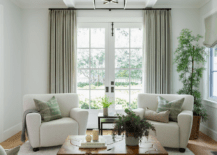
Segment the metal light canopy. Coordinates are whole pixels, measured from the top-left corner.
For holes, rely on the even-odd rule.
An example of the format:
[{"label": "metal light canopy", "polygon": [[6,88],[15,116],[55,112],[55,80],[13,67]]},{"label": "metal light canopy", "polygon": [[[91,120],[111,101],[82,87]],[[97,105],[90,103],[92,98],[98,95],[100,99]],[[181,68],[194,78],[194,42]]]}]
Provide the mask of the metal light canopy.
[{"label": "metal light canopy", "polygon": [[111,3],[118,4],[118,0],[102,0],[105,2],[102,4],[107,4]]}]

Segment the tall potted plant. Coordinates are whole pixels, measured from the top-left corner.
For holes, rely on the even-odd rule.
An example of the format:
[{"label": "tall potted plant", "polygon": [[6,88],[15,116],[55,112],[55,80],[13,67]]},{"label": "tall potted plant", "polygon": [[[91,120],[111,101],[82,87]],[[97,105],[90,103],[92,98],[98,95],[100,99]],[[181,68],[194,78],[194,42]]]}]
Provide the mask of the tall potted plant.
[{"label": "tall potted plant", "polygon": [[183,29],[180,34],[178,38],[179,43],[178,47],[175,52],[175,57],[174,61],[177,65],[177,72],[180,73],[179,78],[180,80],[183,84],[183,88],[176,93],[181,94],[189,94],[193,96],[194,96],[193,123],[191,135],[190,139],[197,139],[199,134],[199,128],[201,117],[202,121],[206,121],[208,116],[205,109],[202,104],[201,94],[199,90],[199,87],[200,81],[202,77],[203,71],[205,70],[204,65],[207,54],[204,47],[199,45],[199,40],[203,37],[200,35],[195,35],[197,36],[192,35],[192,31],[188,29]]},{"label": "tall potted plant", "polygon": [[113,137],[117,134],[123,133],[123,135],[126,134],[125,141],[126,139],[126,145],[133,146],[137,146],[142,137],[144,136],[148,137],[149,133],[149,130],[151,130],[155,131],[155,127],[150,123],[145,120],[147,119],[142,119],[131,110],[127,109],[125,109],[125,113],[128,115],[122,115],[118,114],[118,119],[113,130]]},{"label": "tall potted plant", "polygon": [[108,116],[108,110],[109,106],[113,104],[115,102],[109,102],[109,99],[106,95],[104,98],[103,96],[101,103],[103,107],[103,114],[104,116]]}]

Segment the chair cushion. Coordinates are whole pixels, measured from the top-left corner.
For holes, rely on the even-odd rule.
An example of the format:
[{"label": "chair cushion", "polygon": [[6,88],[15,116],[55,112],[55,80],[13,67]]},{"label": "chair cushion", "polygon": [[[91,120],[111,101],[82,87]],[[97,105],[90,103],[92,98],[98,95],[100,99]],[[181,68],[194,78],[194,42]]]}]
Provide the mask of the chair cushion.
[{"label": "chair cushion", "polygon": [[146,107],[147,107],[152,110],[156,111],[158,106],[158,96],[160,96],[167,100],[167,101],[171,101],[180,99],[185,98],[182,108],[182,110],[188,110],[192,111],[193,109],[194,101],[194,97],[191,95],[186,95],[170,94],[154,94],[144,93],[140,93],[142,94],[138,94],[138,108],[141,108],[146,109]]},{"label": "chair cushion", "polygon": [[168,123],[169,121],[169,116],[170,112],[169,110],[165,111],[159,112],[154,111],[147,108],[146,108],[144,116],[145,119],[150,120],[156,121],[159,122]]},{"label": "chair cushion", "polygon": [[156,137],[158,141],[163,145],[161,146],[167,147],[171,147],[175,148],[179,147],[179,127],[177,122],[173,122],[165,123],[153,121],[147,121],[154,125],[156,130],[156,134],[152,131],[150,131],[150,134]]},{"label": "chair cushion", "polygon": [[41,115],[42,121],[46,122],[57,119],[62,118],[60,110],[59,105],[54,95],[51,99],[46,102],[44,101],[42,101],[35,99],[34,100],[36,108],[40,113]]},{"label": "chair cushion", "polygon": [[171,101],[167,101],[167,100],[160,96],[158,96],[158,107],[157,112],[161,112],[163,111],[170,110],[170,113],[169,117],[170,121],[173,121],[177,122],[177,118],[179,114],[182,110],[181,110],[183,103],[185,99],[185,98],[180,99]]},{"label": "chair cushion", "polygon": [[53,146],[62,145],[66,139],[68,135],[78,135],[78,123],[74,120],[71,118],[67,117],[63,117],[63,118],[56,120],[55,120],[48,122],[44,122],[41,124],[40,131],[40,146],[46,147]]},{"label": "chair cushion", "polygon": [[65,93],[61,94],[29,94],[24,96],[23,99],[23,111],[25,111],[29,109],[36,109],[35,104],[33,98],[43,101],[47,101],[53,97],[54,95],[57,100],[59,104],[60,109],[62,117],[70,117],[70,112],[72,108],[76,108],[80,107],[78,105],[79,103],[78,94],[72,93]]}]

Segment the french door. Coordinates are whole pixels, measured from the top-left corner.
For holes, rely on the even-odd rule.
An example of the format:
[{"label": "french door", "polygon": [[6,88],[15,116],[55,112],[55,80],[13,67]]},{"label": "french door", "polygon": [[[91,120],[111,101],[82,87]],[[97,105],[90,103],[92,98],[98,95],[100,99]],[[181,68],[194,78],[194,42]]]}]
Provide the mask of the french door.
[{"label": "french door", "polygon": [[101,102],[101,97],[108,96],[111,101],[115,101],[115,104],[111,106],[110,111],[118,110],[122,110],[126,108],[130,108],[134,109],[137,108],[137,94],[143,92],[143,72],[142,68],[143,50],[142,52],[143,36],[142,23],[114,23],[113,25],[110,23],[79,23],[77,31],[77,91],[80,101],[79,106],[83,109],[88,109],[94,113],[97,109],[102,109]]}]

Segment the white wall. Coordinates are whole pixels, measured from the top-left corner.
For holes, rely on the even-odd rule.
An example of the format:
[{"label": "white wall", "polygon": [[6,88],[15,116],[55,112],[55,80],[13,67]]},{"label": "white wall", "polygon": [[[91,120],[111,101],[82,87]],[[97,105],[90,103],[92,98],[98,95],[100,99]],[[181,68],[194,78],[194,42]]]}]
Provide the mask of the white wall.
[{"label": "white wall", "polygon": [[22,20],[21,9],[9,0],[0,0],[0,4],[3,5],[4,9],[4,65],[4,107],[0,107],[4,109],[4,135],[3,139],[9,138],[12,134],[16,134],[21,128],[21,121],[22,111],[21,107],[22,103],[22,71],[21,67],[22,57],[22,31],[21,33],[22,25]]},{"label": "white wall", "polygon": [[0,76],[1,74],[0,79],[0,142],[4,141],[3,140],[3,136],[4,126],[3,127],[4,121],[4,109],[3,111],[4,103],[4,40],[3,42],[4,36],[4,9],[3,5],[0,5]]},{"label": "white wall", "polygon": [[[200,129],[201,131],[212,138],[217,141],[217,121],[216,123],[217,115],[217,100],[213,100],[209,98],[209,61],[208,59],[206,66],[207,70],[205,72],[204,70],[203,79],[201,85],[201,90],[203,97],[204,100],[203,103],[206,109],[209,116],[208,117],[208,121],[201,124]],[[201,35],[205,36],[205,30],[204,19],[215,12],[217,12],[217,1],[215,0],[211,0],[211,1],[201,8],[200,9],[200,31]]]},{"label": "white wall", "polygon": [[22,27],[23,35],[24,50],[23,53],[23,65],[22,63],[23,71],[23,93],[26,94],[40,94],[49,93],[48,85],[49,69],[49,61],[48,57],[49,49],[49,13],[48,9],[24,9],[22,10],[23,22],[23,29]]},{"label": "white wall", "polygon": [[[199,22],[199,9],[194,9],[190,8],[192,9],[172,9],[172,48],[173,54],[178,46],[178,42],[177,37],[179,37],[181,30],[185,28],[192,30],[194,35],[200,33]],[[173,66],[173,76],[172,89],[172,93],[177,93],[177,92],[181,87],[182,89],[182,84],[179,79],[179,74],[177,74],[176,67],[175,63]],[[173,57],[174,59],[174,54]]]}]

